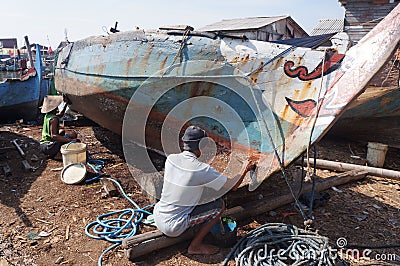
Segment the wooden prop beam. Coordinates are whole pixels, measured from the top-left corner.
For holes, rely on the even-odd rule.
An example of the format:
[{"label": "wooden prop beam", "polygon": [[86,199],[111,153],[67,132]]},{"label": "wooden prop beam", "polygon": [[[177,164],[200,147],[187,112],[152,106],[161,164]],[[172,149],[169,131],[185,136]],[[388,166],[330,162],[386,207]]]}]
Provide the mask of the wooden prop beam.
[{"label": "wooden prop beam", "polygon": [[[400,172],[398,171],[391,170],[360,165],[331,161],[327,160],[317,159],[316,162],[316,167],[319,168],[338,171],[347,171],[354,170],[367,171],[369,174],[377,176],[382,177],[398,180],[400,180]],[[314,158],[309,158],[309,162],[312,166],[314,162]],[[307,159],[305,159],[305,163],[307,163]]]}]

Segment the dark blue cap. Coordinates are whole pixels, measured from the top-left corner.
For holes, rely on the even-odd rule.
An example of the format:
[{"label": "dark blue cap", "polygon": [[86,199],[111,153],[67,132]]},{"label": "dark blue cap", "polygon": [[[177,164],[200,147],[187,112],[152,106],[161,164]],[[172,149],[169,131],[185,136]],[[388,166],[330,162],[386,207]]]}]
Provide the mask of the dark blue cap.
[{"label": "dark blue cap", "polygon": [[199,143],[202,138],[207,137],[207,136],[206,132],[202,129],[196,126],[189,126],[185,131],[184,136],[183,134],[182,140],[184,143],[184,150],[194,151],[199,150]]}]

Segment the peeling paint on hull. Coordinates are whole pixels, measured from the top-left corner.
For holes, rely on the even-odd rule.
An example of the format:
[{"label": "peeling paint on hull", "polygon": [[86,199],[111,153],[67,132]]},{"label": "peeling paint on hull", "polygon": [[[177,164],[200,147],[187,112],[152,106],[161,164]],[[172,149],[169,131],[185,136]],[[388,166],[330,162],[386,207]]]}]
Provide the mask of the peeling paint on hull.
[{"label": "peeling paint on hull", "polygon": [[[55,75],[55,83],[58,90],[69,95],[73,103],[72,107],[103,126],[120,133],[125,109],[131,97],[147,79],[158,73],[158,78],[164,78],[164,83],[158,83],[161,87],[169,85],[169,80],[161,73],[174,72],[173,64],[181,62],[185,69],[195,81],[175,87],[158,100],[153,109],[149,125],[156,132],[173,106],[189,99],[196,99],[205,96],[225,102],[236,111],[245,124],[244,132],[225,132],[213,120],[205,119],[196,121],[212,135],[233,145],[246,146],[253,152],[260,152],[259,173],[253,189],[258,186],[260,182],[279,169],[280,165],[274,153],[275,148],[282,162],[287,165],[300,155],[310,143],[318,140],[324,135],[346,106],[360,94],[372,75],[377,72],[393,51],[400,35],[399,6],[360,42],[343,55],[256,41],[224,38],[216,40],[202,37],[191,36],[184,40],[182,36],[168,35],[164,32],[141,31],[121,33],[108,36],[87,38],[69,45],[60,54]],[[192,67],[191,62],[197,62],[207,60],[221,67],[221,72],[205,73],[211,77],[219,76],[240,83],[240,79],[248,81],[251,85],[239,86],[229,89],[211,82],[195,82],[201,80],[197,73],[204,75],[204,66]],[[142,108],[147,107],[153,96],[158,94],[160,87],[154,86],[144,91],[141,100],[134,103],[139,113]],[[228,109],[220,106],[209,106],[205,101],[204,106],[222,117],[229,118]],[[154,140],[143,144],[159,149],[158,141]],[[262,125],[266,126],[271,134],[272,142],[263,134],[265,130]],[[223,64],[240,71],[223,71]],[[196,114],[189,107],[181,112]],[[180,123],[183,115],[171,117]],[[240,99],[250,99],[249,107]],[[259,114],[250,112],[255,105]],[[236,137],[231,141],[228,134],[232,134]],[[181,77],[177,74],[173,78],[179,81]]]}]

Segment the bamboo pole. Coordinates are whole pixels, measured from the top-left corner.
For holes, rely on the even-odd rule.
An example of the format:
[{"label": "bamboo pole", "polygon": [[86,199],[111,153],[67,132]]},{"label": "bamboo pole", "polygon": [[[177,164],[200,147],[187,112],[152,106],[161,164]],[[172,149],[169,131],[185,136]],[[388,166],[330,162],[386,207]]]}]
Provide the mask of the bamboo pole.
[{"label": "bamboo pole", "polygon": [[[164,235],[158,230],[156,230],[138,235],[133,237],[122,240],[122,247],[127,248],[124,253],[130,260],[147,254],[155,250],[161,249],[193,238],[195,231],[192,229],[187,231],[179,237],[172,238]],[[239,220],[264,213],[290,203],[294,201],[293,197],[289,193],[284,195],[272,198],[265,198],[256,202],[252,202],[231,208],[226,211],[222,216],[229,216]],[[360,171],[354,170],[334,176],[317,180],[315,187],[316,191],[322,191],[334,186],[338,186],[353,181],[361,179],[368,173],[365,171]],[[302,193],[310,192],[312,188],[312,184],[306,184],[303,188]]]},{"label": "bamboo pole", "polygon": [[[316,167],[319,168],[332,170],[339,171],[343,171],[358,170],[367,171],[369,174],[381,177],[389,178],[397,180],[400,180],[400,172],[398,171],[391,170],[380,168],[371,167],[359,165],[331,161],[327,160],[317,159],[316,162]],[[311,165],[315,162],[313,158],[309,158],[309,162]],[[307,159],[305,159],[305,163],[307,163]]]}]

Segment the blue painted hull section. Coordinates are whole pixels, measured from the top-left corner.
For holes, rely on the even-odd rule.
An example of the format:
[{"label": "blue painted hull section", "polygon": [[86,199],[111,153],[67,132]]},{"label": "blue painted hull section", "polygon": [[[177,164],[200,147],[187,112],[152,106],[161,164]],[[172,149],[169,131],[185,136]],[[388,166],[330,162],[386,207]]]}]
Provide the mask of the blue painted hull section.
[{"label": "blue painted hull section", "polygon": [[35,118],[39,110],[39,104],[47,94],[50,84],[49,80],[43,80],[40,89],[40,91],[35,78],[30,78],[26,81],[12,80],[7,80],[6,82],[0,83],[0,115],[2,119],[9,119],[20,118],[31,119]]},{"label": "blue painted hull section", "polygon": [[19,78],[7,79],[3,80],[0,84],[0,115],[1,119],[12,119],[17,118],[34,119],[37,115],[39,111],[39,105],[47,94],[49,90],[50,83],[50,79],[43,79],[41,74],[42,68],[40,52],[40,48],[37,47],[38,51],[35,65],[36,75],[25,80],[20,80]]}]

